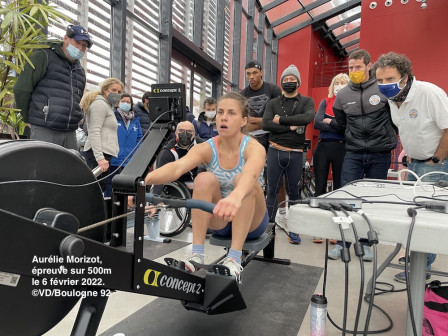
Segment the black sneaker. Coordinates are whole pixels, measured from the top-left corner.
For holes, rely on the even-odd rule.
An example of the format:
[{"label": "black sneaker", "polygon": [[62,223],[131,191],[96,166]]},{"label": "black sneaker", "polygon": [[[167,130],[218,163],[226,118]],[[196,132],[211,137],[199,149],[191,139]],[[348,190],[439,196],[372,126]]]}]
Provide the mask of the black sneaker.
[{"label": "black sneaker", "polygon": [[[404,265],[406,263],[406,259],[403,255],[403,257],[401,257],[398,259],[398,263],[402,265]],[[410,256],[408,256],[407,260],[410,264]]]},{"label": "black sneaker", "polygon": [[[404,271],[395,275],[394,278],[397,281],[402,283],[406,283],[406,276]],[[430,282],[431,278],[431,274],[430,273],[426,273],[426,281],[427,283]]]}]

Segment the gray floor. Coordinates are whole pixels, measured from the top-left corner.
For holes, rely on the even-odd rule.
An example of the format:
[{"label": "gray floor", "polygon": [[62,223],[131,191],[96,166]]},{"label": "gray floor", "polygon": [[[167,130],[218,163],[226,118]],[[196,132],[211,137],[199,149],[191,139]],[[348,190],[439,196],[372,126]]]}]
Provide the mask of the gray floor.
[{"label": "gray floor", "polygon": [[[287,258],[296,263],[313,266],[323,267],[325,246],[321,244],[315,244],[311,242],[312,237],[302,236],[302,245],[290,245],[285,234],[279,231],[276,241],[276,256],[280,258]],[[98,334],[102,333],[122,320],[145,306],[155,298],[141,295],[117,292],[110,297],[100,325]],[[328,309],[333,319],[342,325],[344,282],[344,264],[339,260],[329,262],[327,286]],[[405,335],[405,329],[407,302],[405,293],[393,293],[375,297],[375,303],[385,310],[392,318],[394,325],[392,330],[381,335]],[[350,262],[348,324],[348,328],[352,329],[355,318],[360,279],[359,272],[359,263],[352,256],[352,262]],[[69,335],[75,319],[78,306],[75,307],[70,314],[49,332],[44,335],[53,336]],[[388,326],[388,320],[374,308],[372,315],[369,330],[375,330],[384,328]],[[397,269],[387,268],[380,277],[379,281],[387,282],[394,285],[396,289],[404,288],[404,285],[393,280],[393,276],[397,273]],[[448,256],[438,256],[433,266],[433,270],[444,271],[448,270]],[[214,246],[209,246],[207,241],[206,252],[209,261],[213,261],[222,254],[222,249]],[[392,251],[394,246],[381,244],[377,250],[380,262]],[[309,311],[308,310],[297,336],[309,336]],[[190,253],[191,247],[187,246],[168,254],[173,258],[181,258]],[[187,228],[185,232],[174,238],[182,241],[191,242],[191,230]],[[327,321],[327,336],[340,335],[342,334]],[[367,304],[363,302],[360,326],[364,327],[364,318],[367,311]],[[319,282],[315,284],[315,292],[321,292],[323,275]],[[372,263],[366,263],[366,272],[369,276],[372,271]],[[439,279],[444,282],[448,280],[433,275],[433,279]],[[164,262],[162,257],[155,261]],[[261,322],[269,320],[261,318]],[[404,255],[403,252],[396,257]],[[397,258],[393,261],[397,264]]]},{"label": "gray floor", "polygon": [[[188,311],[176,300],[158,298],[139,311],[99,336],[107,336],[122,333],[128,336],[155,335],[174,336],[199,336],[212,334],[216,336],[243,335],[248,336],[271,335],[296,336],[307,311],[309,298],[313,295],[316,283],[322,274],[322,268],[293,263],[289,265],[283,265],[253,260],[245,267],[242,284],[239,288],[248,308],[242,310],[221,314],[208,316],[194,311]],[[259,323],[262,315],[264,323]]]}]

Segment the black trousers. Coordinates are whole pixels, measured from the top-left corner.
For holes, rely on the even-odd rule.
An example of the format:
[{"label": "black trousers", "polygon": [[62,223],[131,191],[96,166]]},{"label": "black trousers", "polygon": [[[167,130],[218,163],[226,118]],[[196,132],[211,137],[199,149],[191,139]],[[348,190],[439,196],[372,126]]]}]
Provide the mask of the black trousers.
[{"label": "black trousers", "polygon": [[315,180],[316,187],[315,196],[319,196],[327,192],[327,184],[330,165],[331,164],[333,180],[333,190],[337,189],[341,187],[341,178],[342,166],[345,154],[345,143],[341,141],[327,141],[323,140],[318,143],[314,155],[313,160]]},{"label": "black trousers", "polygon": [[[98,162],[96,160],[92,149],[87,150],[89,151],[82,151],[81,154],[85,159],[88,166],[92,170],[98,166]],[[108,178],[104,178],[111,172],[109,165],[109,169],[105,172],[101,173],[97,178],[98,181],[99,179],[99,184],[103,192],[107,189]],[[103,153],[104,156],[106,160],[110,163],[111,157],[111,155]]]}]

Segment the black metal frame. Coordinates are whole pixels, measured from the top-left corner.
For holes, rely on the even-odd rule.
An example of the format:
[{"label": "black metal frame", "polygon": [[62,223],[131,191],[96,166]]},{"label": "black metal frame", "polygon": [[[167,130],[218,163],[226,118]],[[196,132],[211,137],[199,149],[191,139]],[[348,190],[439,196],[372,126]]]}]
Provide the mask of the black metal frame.
[{"label": "black metal frame", "polygon": [[[117,220],[112,224],[110,246],[91,239],[39,223],[23,216],[0,209],[0,237],[8,237],[8,242],[0,245],[0,255],[9,257],[0,259],[0,271],[20,275],[26,288],[3,288],[2,301],[14,300],[18,292],[29,291],[30,282],[49,276],[35,275],[32,271],[36,265],[32,261],[34,256],[44,257],[61,256],[61,244],[69,235],[77,241],[78,246],[84,246],[80,255],[88,257],[74,265],[65,259],[61,265],[66,269],[85,270],[80,274],[69,274],[71,280],[77,280],[79,285],[86,277],[88,267],[97,266],[111,271],[98,277],[102,280],[94,284],[86,284],[82,289],[99,293],[106,289],[113,291],[117,290],[181,300],[186,308],[201,311],[211,315],[245,309],[246,305],[235,280],[231,277],[226,277],[204,272],[197,272],[193,274],[143,258],[143,242],[145,197],[146,189],[143,177],[174,128],[174,123],[169,123],[152,130],[146,137],[139,149],[122,172],[113,179],[114,191],[112,209],[112,216],[124,213],[128,195],[136,194],[136,207],[134,235],[134,251],[130,253],[113,247],[126,246],[126,226],[123,220]],[[95,335],[108,297],[99,294],[98,297],[88,297],[83,300],[71,335]],[[20,317],[3,318],[1,330],[9,330],[19,323]],[[48,321],[42,322],[49,329],[58,323],[64,316],[48,316]],[[58,304],[75,306],[77,299],[64,302],[65,298],[59,298]],[[59,280],[68,279],[65,273],[52,274],[51,278]],[[171,283],[177,283],[177,286],[167,287],[168,281],[162,283],[162,279],[171,279]],[[33,327],[33,316],[27,316],[27,323]],[[92,264],[89,258],[97,258],[102,262]],[[46,300],[42,302],[41,310],[45,311]],[[69,289],[79,289],[79,286],[68,286]],[[37,267],[46,266],[41,264]]]}]

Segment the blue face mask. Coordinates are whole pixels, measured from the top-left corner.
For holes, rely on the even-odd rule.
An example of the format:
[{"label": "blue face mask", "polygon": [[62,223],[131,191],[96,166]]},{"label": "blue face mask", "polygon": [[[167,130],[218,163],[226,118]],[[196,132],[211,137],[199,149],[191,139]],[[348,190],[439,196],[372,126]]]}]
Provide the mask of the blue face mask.
[{"label": "blue face mask", "polygon": [[121,102],[123,103],[120,103],[119,108],[124,112],[128,112],[131,108],[131,104],[125,102]]},{"label": "blue face mask", "polygon": [[401,88],[400,89],[399,84],[403,78],[401,78],[398,82],[385,84],[378,84],[379,91],[388,98],[392,98],[399,94],[400,92],[403,88]]},{"label": "blue face mask", "polygon": [[84,52],[83,52],[74,46],[70,43],[69,44],[66,49],[67,51],[67,52],[72,59],[79,60],[83,58],[84,56]]}]

